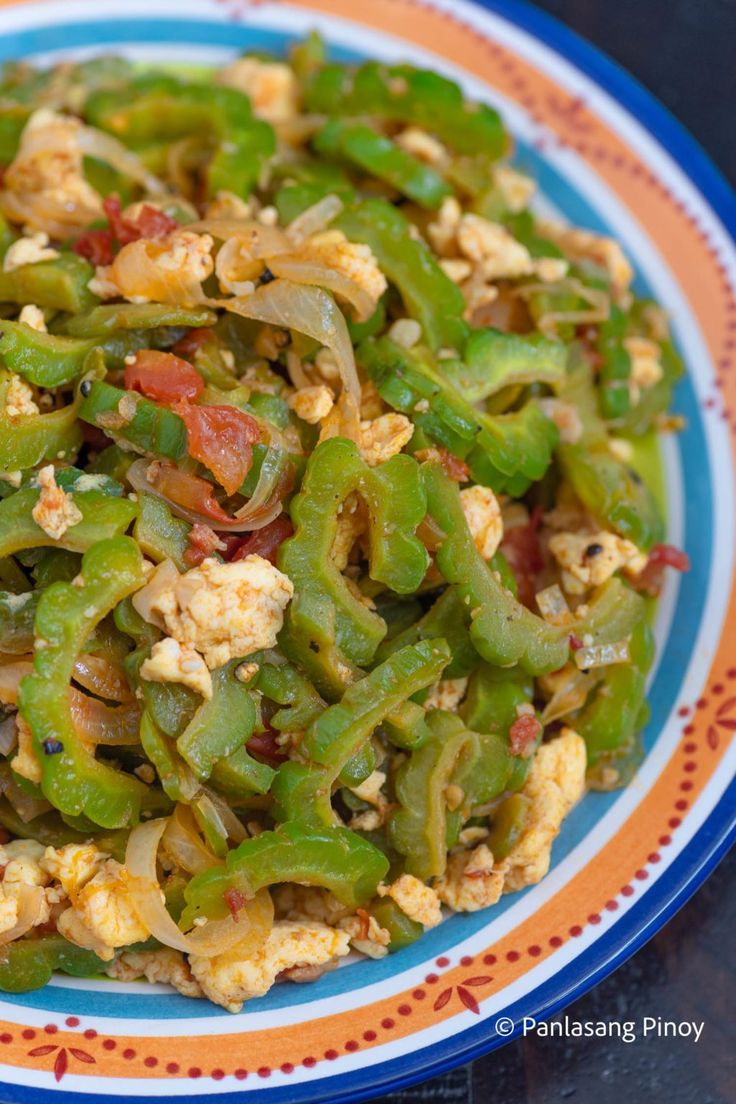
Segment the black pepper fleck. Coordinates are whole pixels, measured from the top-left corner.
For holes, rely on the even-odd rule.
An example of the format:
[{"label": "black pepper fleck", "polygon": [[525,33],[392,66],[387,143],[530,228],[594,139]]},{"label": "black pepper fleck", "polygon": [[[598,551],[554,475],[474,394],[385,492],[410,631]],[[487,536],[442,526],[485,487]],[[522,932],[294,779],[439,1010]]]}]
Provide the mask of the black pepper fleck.
[{"label": "black pepper fleck", "polygon": [[92,383],[88,380],[84,380],[80,386],[80,392],[83,397],[87,397],[90,393],[92,388]]},{"label": "black pepper fleck", "polygon": [[43,750],[46,755],[54,755],[62,753],[64,750],[64,746],[62,742],[57,739],[50,738],[43,741]]},{"label": "black pepper fleck", "polygon": [[264,268],[260,276],[259,281],[261,285],[267,284],[271,282],[276,279],[275,275],[272,272],[268,266],[264,266]]},{"label": "black pepper fleck", "polygon": [[585,553],[586,558],[591,558],[596,556],[603,552],[603,547],[599,542],[594,542],[587,546]]}]

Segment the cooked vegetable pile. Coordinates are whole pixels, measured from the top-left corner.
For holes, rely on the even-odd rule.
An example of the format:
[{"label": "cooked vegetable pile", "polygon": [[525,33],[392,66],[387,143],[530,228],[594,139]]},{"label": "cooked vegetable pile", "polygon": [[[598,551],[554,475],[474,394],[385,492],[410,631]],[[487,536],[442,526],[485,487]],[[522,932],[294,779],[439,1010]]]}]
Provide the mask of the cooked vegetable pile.
[{"label": "cooked vegetable pile", "polygon": [[164,981],[235,1011],[278,979],[313,980],[352,949],[375,958],[410,945],[449,910],[478,910],[544,876],[562,819],[588,786],[610,789],[630,778],[646,713],[645,680],[654,653],[649,620],[665,565],[687,569],[685,555],[666,545],[657,499],[640,474],[658,431],[677,428],[667,409],[681,368],[661,309],[631,293],[632,271],[617,242],[535,216],[532,182],[508,165],[513,147],[496,113],[441,76],[406,65],[331,65],[315,36],[294,48],[289,62],[250,55],[198,80],[105,58],[43,71],[10,65],[0,86],[0,818],[0,989],[16,992],[44,985],[53,970]]}]

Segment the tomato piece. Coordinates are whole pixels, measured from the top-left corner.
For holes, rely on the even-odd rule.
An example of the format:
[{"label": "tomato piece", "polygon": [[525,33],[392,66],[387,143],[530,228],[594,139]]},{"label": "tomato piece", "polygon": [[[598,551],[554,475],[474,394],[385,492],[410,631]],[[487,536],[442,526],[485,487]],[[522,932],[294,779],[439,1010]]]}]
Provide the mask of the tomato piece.
[{"label": "tomato piece", "polygon": [[105,229],[93,229],[85,232],[75,241],[72,247],[74,252],[81,256],[96,266],[106,266],[112,264],[114,257],[113,247],[114,241],[111,230]]},{"label": "tomato piece", "polygon": [[256,733],[250,737],[245,746],[249,753],[273,766],[278,766],[288,759],[288,754],[277,742],[277,734],[272,728],[267,727],[264,732]]},{"label": "tomato piece", "polygon": [[190,359],[194,358],[201,347],[215,338],[214,331],[208,327],[202,327],[200,328],[192,328],[172,347],[172,351],[177,355]]},{"label": "tomato piece", "polygon": [[170,463],[156,462],[148,468],[148,478],[154,488],[171,501],[184,508],[198,513],[219,524],[232,524],[233,519],[224,511],[214,496],[214,489],[211,483],[201,477],[182,471]]},{"label": "tomato piece", "polygon": [[682,551],[671,545],[665,544],[658,544],[653,547],[649,554],[647,566],[652,565],[662,565],[671,567],[681,572],[686,572],[690,570],[690,561],[688,555]]},{"label": "tomato piece", "polygon": [[140,350],[131,364],[126,364],[124,375],[125,389],[137,391],[156,402],[171,405],[182,400],[190,401],[198,398],[204,388],[204,383],[200,375],[190,363],[170,353],[153,350]]},{"label": "tomato piece", "polygon": [[116,195],[112,195],[103,200],[103,208],[107,216],[112,234],[121,246],[128,244],[141,238],[159,238],[167,236],[179,227],[176,220],[148,204],[144,204],[135,219],[127,219],[122,214],[120,198]]},{"label": "tomato piece", "polygon": [[258,555],[275,565],[278,550],[282,542],[291,536],[294,531],[293,525],[288,517],[281,515],[262,528],[251,533],[239,543],[234,553],[230,558],[232,562],[244,559],[247,556],[253,554]]},{"label": "tomato piece", "polygon": [[529,522],[523,526],[515,526],[507,530],[504,534],[501,548],[517,580],[520,600],[529,608],[533,608],[536,590],[536,577],[544,567],[544,560],[538,535],[538,530],[543,511],[541,507],[536,507],[532,512]]},{"label": "tomato piece", "polygon": [[188,545],[183,557],[187,564],[191,566],[198,566],[206,558],[210,556],[216,551],[225,551],[227,546],[209,526],[199,523],[195,523],[189,533],[187,539]]},{"label": "tomato piece", "polygon": [[459,483],[468,481],[470,477],[470,471],[468,465],[462,460],[452,454],[447,448],[440,446],[434,446],[424,449],[418,450],[415,455],[420,462],[434,460],[439,462],[447,475],[452,479]]},{"label": "tomato piece", "polygon": [[235,888],[230,888],[224,891],[223,896],[226,905],[234,921],[238,923],[239,917],[239,912],[245,907],[247,900],[244,894]]},{"label": "tomato piece", "polygon": [[152,239],[165,237],[174,232],[179,226],[176,220],[153,206],[144,204],[133,223],[138,228],[141,237]]},{"label": "tomato piece", "polygon": [[534,744],[544,728],[538,718],[534,714],[526,713],[518,717],[509,728],[509,737],[511,753],[516,756],[527,758],[531,752]]},{"label": "tomato piece", "polygon": [[570,633],[568,638],[571,650],[576,651],[583,647],[583,640],[575,633]]},{"label": "tomato piece", "polygon": [[233,494],[241,485],[250,468],[252,461],[252,444],[260,438],[260,429],[256,420],[246,413],[228,405],[209,405],[195,406],[179,402],[173,408],[185,423],[188,435],[188,450],[190,455],[204,464],[212,473],[228,494]]}]

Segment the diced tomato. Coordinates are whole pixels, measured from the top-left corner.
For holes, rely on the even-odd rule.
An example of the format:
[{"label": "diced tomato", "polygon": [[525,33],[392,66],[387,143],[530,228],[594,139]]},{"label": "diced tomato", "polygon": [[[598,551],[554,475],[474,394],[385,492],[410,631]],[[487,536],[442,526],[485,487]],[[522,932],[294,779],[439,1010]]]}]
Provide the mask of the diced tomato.
[{"label": "diced tomato", "polygon": [[670,567],[682,572],[690,571],[690,563],[688,555],[671,545],[655,545],[650,551],[647,563],[643,571],[629,580],[633,588],[639,592],[656,598],[660,594],[664,580],[665,568]]},{"label": "diced tomato", "polygon": [[187,403],[177,403],[174,407],[175,412],[181,417],[187,428],[189,454],[207,467],[228,494],[233,494],[241,485],[250,468],[252,460],[251,445],[260,438],[260,429],[256,420],[246,413],[228,405],[211,405],[193,406]]},{"label": "diced tomato", "polygon": [[370,928],[370,914],[363,908],[356,908],[356,914],[360,922],[358,937],[359,939],[363,940],[367,939]]},{"label": "diced tomato", "polygon": [[501,547],[517,580],[520,600],[531,609],[534,605],[536,589],[536,577],[545,565],[538,534],[538,530],[543,510],[537,506],[532,512],[529,522],[523,526],[514,526],[505,532]]},{"label": "diced tomato", "polygon": [[83,257],[95,266],[103,266],[112,264],[114,257],[113,245],[114,241],[112,232],[108,229],[92,229],[83,233],[72,246],[74,252]]},{"label": "diced tomato", "polygon": [[254,734],[246,743],[246,748],[250,754],[272,766],[277,767],[288,759],[288,755],[277,742],[277,732],[268,726],[264,732]]},{"label": "diced tomato", "polygon": [[230,888],[224,891],[223,895],[225,903],[235,923],[239,920],[239,912],[245,907],[247,900],[243,893],[234,888]]},{"label": "diced tomato", "polygon": [[201,347],[215,338],[214,331],[208,327],[202,327],[200,328],[192,328],[173,346],[172,350],[175,354],[189,359],[193,359]]},{"label": "diced tomato", "polygon": [[148,204],[144,204],[134,220],[127,219],[122,215],[120,198],[115,195],[107,197],[103,202],[103,208],[108,219],[113,236],[121,246],[128,244],[141,238],[162,238],[173,232],[179,225],[174,219]]},{"label": "diced tomato", "polygon": [[262,557],[275,565],[278,550],[282,542],[292,535],[294,531],[292,523],[288,517],[281,515],[267,525],[260,529],[254,531],[241,541],[235,551],[230,558],[232,562],[244,559],[248,555],[254,554]]},{"label": "diced tomato", "polygon": [[170,500],[178,505],[207,517],[217,525],[230,524],[233,520],[222,508],[214,496],[214,489],[211,483],[200,477],[180,470],[172,463],[157,463],[152,480],[152,486]]},{"label": "diced tomato", "polygon": [[226,545],[210,527],[200,523],[195,523],[189,533],[187,540],[188,546],[184,553],[184,560],[191,566],[198,566],[206,558],[212,555],[216,551],[226,551]]},{"label": "diced tomato", "polygon": [[151,239],[166,237],[177,229],[179,225],[176,220],[151,205],[144,204],[134,223],[139,230],[141,237]]},{"label": "diced tomato", "polygon": [[511,753],[516,756],[527,758],[531,752],[534,744],[542,732],[543,726],[537,717],[530,713],[524,713],[517,718],[509,728],[509,737]]},{"label": "diced tomato", "polygon": [[570,647],[573,651],[577,651],[583,647],[583,642],[581,638],[575,633],[571,633],[569,636],[569,641]]},{"label": "diced tomato", "polygon": [[167,405],[172,405],[182,400],[189,401],[197,399],[205,387],[200,375],[190,363],[170,353],[154,350],[140,350],[135,356],[134,363],[126,364],[124,376],[125,387],[130,390],[136,390],[154,401]]},{"label": "diced tomato", "polygon": [[435,446],[417,451],[416,458],[421,462],[435,460],[441,464],[446,474],[452,479],[458,482],[467,482],[470,477],[470,471],[466,462],[455,456],[445,447]]},{"label": "diced tomato", "polygon": [[686,572],[690,570],[690,561],[688,555],[675,547],[671,545],[663,544],[658,544],[651,549],[648,559],[648,565],[662,565],[671,567],[681,572]]}]

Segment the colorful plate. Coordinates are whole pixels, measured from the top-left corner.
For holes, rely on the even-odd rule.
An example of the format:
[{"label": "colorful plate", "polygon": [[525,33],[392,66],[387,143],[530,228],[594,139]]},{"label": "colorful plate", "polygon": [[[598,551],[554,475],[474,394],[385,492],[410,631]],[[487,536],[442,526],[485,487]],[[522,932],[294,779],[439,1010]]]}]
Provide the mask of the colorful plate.
[{"label": "colorful plate", "polygon": [[736,205],[726,185],[688,135],[626,74],[549,18],[512,0],[489,0],[484,9],[458,0],[373,0],[359,9],[353,0],[293,0],[289,3],[223,0],[123,0],[8,3],[0,0],[0,60],[25,57],[45,61],[120,49],[139,58],[218,63],[244,48],[283,49],[292,37],[318,26],[340,57],[411,58],[458,77],[473,95],[499,105],[518,143],[518,162],[537,176],[549,205],[573,222],[617,236],[636,263],[638,291],[650,291],[668,307],[690,373],[676,396],[687,430],[664,442],[670,539],[689,553],[694,569],[681,579],[670,578],[657,618],[659,653],[650,688],[652,718],[645,737],[647,756],[634,782],[622,793],[588,796],[566,823],[553,851],[553,870],[541,884],[485,913],[453,917],[415,946],[380,962],[357,961],[309,986],[280,986],[236,1016],[152,986],[59,978],[43,990],[0,1000],[1,1092],[7,1101],[54,1102],[67,1093],[121,1101],[156,1097],[240,1099],[252,1094],[268,1103],[359,1100],[429,1076],[501,1044],[516,1032],[522,1016],[546,1017],[601,979],[664,923],[708,874],[733,838],[735,801],[736,661],[734,567],[734,434],[736,430],[736,256],[729,233],[736,225]]}]

